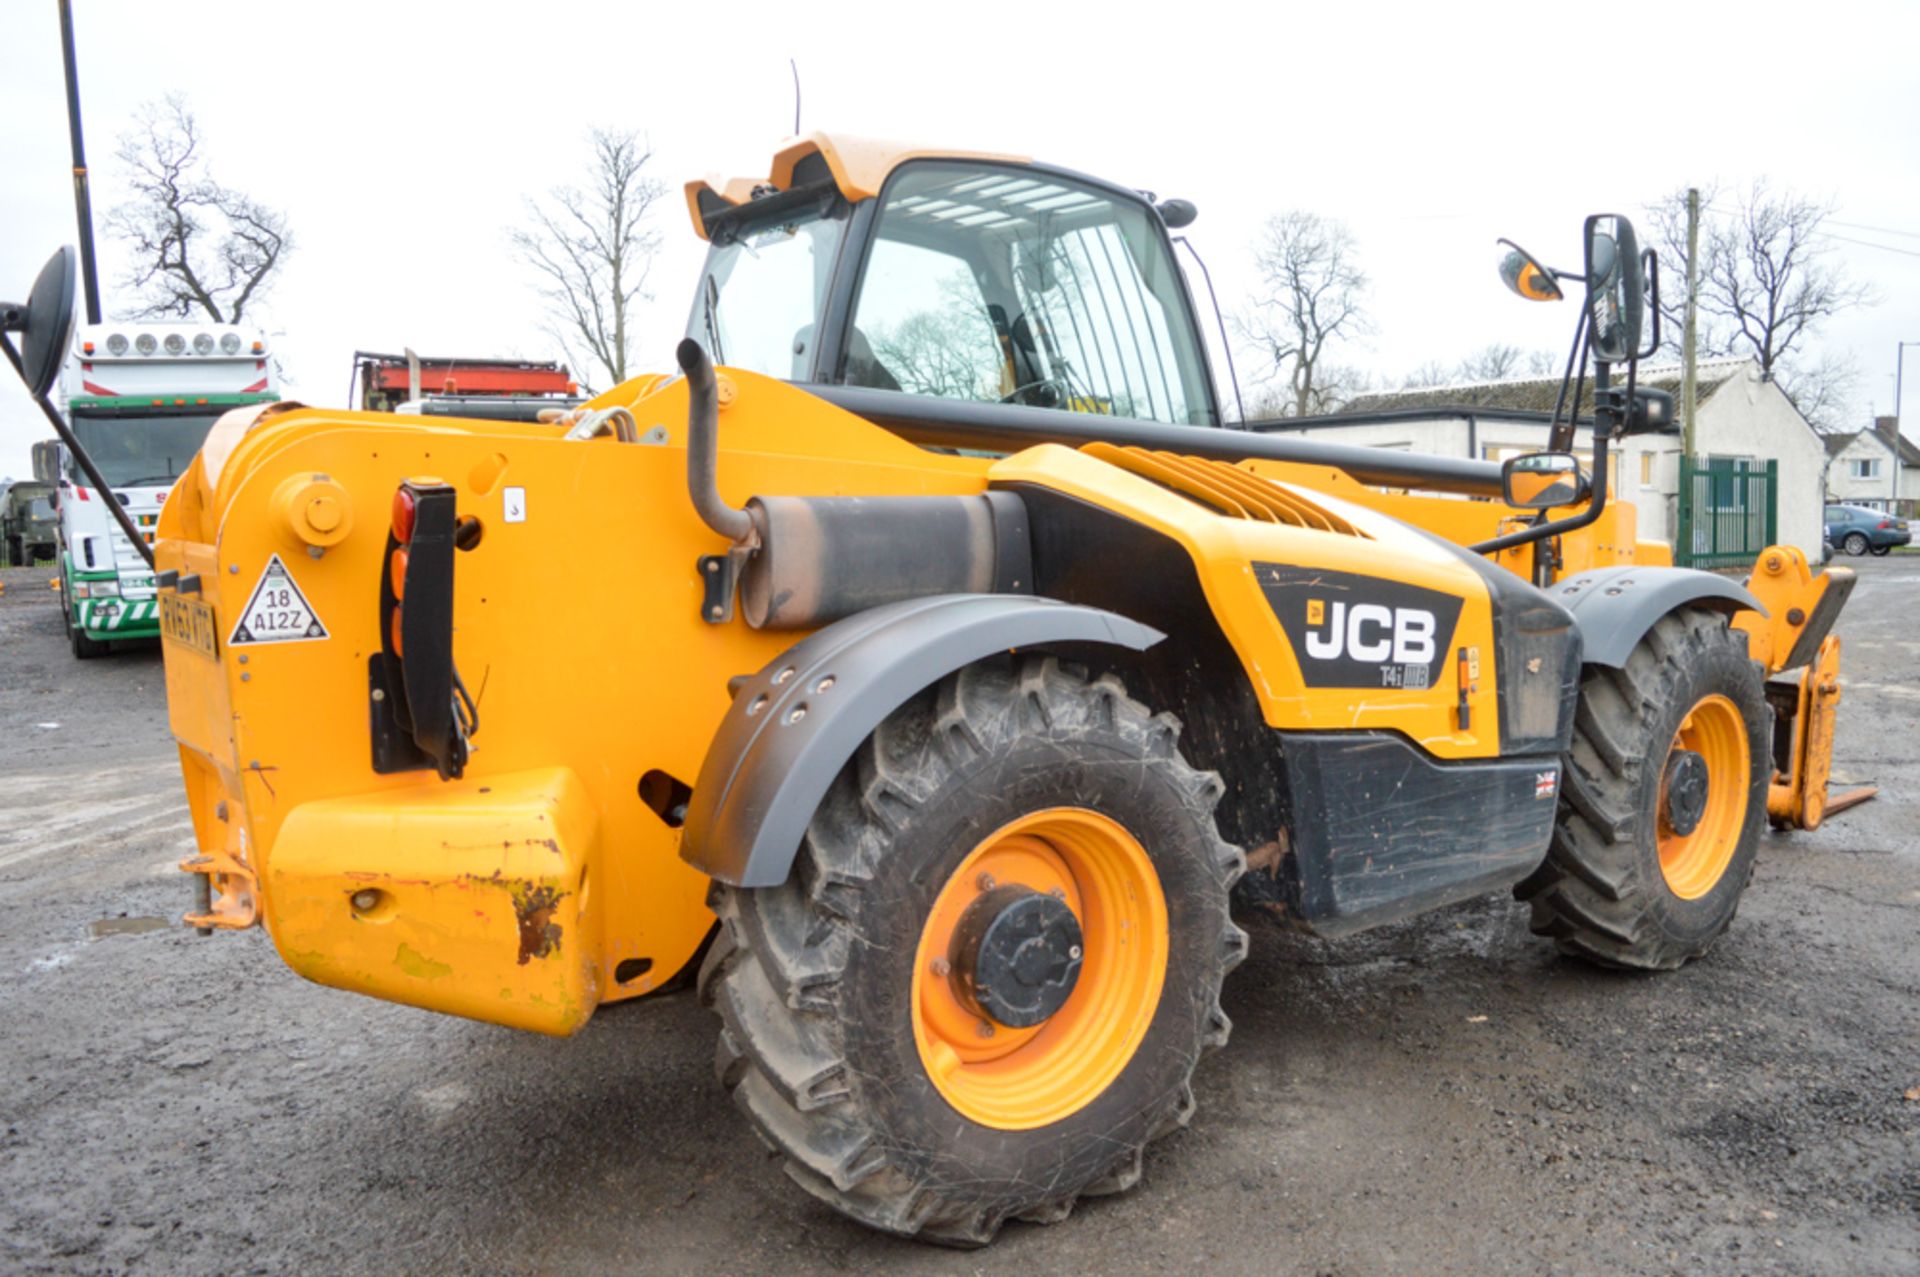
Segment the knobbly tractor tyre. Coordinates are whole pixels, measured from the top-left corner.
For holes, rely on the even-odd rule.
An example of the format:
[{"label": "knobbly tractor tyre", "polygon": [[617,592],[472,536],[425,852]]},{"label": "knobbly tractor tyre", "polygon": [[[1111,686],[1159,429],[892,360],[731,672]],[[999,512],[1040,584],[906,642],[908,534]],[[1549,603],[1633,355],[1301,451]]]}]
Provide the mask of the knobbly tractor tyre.
[{"label": "knobbly tractor tyre", "polygon": [[1225,974],[1245,955],[1246,937],[1229,919],[1229,893],[1245,859],[1219,837],[1212,815],[1222,784],[1181,757],[1177,721],[1133,701],[1113,675],[1087,680],[1045,657],[971,665],[892,713],[846,766],[813,819],[788,883],[774,889],[714,889],[723,927],[701,984],[724,1020],[716,1064],[721,1081],[802,1187],[856,1220],[889,1232],[962,1247],[987,1243],[1007,1219],[1063,1220],[1079,1197],[1126,1190],[1140,1178],[1144,1146],[1190,1120],[1194,1064],[1230,1034],[1218,997]]},{"label": "knobbly tractor tyre", "polygon": [[1532,906],[1531,926],[1567,953],[1609,967],[1669,970],[1705,953],[1731,923],[1753,868],[1770,778],[1770,717],[1759,667],[1749,659],[1747,639],[1714,610],[1687,606],[1659,620],[1620,669],[1589,666],[1584,673],[1556,827],[1547,860],[1515,893]]}]

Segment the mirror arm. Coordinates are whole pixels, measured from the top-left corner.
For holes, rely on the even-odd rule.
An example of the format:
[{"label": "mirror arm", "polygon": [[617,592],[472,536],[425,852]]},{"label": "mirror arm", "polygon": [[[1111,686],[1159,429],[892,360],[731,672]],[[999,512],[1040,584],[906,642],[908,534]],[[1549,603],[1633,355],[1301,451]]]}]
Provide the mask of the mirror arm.
[{"label": "mirror arm", "polygon": [[1599,429],[1600,423],[1596,422],[1593,452],[1592,496],[1587,509],[1575,515],[1555,521],[1536,525],[1465,547],[1472,553],[1487,554],[1584,528],[1597,520],[1605,509],[1608,497],[1606,464],[1608,457],[1609,432]]},{"label": "mirror arm", "polygon": [[1658,352],[1662,338],[1661,326],[1662,320],[1660,303],[1658,255],[1654,249],[1647,249],[1643,255],[1643,263],[1648,283],[1652,336],[1647,346],[1636,354],[1636,359],[1651,358]]},{"label": "mirror arm", "polygon": [[[1577,412],[1580,395],[1579,388],[1585,381],[1588,352],[1586,338],[1590,317],[1587,310],[1583,308],[1573,339],[1559,393],[1550,422],[1548,451],[1570,451],[1577,431]],[[1559,414],[1566,405],[1570,383],[1573,388],[1573,405],[1563,429]]]},{"label": "mirror arm", "polygon": [[[155,554],[128,512],[114,495],[112,487],[101,475],[87,451],[74,434],[62,415],[45,396],[34,397],[59,438],[67,447],[92,483],[101,491],[103,502],[111,512],[134,548],[142,557],[150,569],[155,567]],[[24,377],[24,365],[11,340],[0,334],[0,343],[15,371]]]}]

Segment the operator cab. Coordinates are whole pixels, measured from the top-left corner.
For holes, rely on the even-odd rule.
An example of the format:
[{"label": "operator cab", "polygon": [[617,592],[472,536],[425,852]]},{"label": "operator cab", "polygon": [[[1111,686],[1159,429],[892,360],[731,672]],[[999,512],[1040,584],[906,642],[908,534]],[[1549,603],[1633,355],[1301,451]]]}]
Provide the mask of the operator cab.
[{"label": "operator cab", "polygon": [[1046,166],[986,158],[906,158],[880,165],[872,197],[845,173],[846,160],[823,138],[800,144],[817,148],[790,165],[791,185],[755,184],[735,204],[700,182],[691,191],[697,224],[713,242],[687,330],[721,364],[812,385],[842,385],[980,405],[1013,405],[1185,425],[1222,424],[1185,279],[1176,267],[1167,227],[1192,220],[1192,206],[1174,200],[1159,209],[1140,194]]}]

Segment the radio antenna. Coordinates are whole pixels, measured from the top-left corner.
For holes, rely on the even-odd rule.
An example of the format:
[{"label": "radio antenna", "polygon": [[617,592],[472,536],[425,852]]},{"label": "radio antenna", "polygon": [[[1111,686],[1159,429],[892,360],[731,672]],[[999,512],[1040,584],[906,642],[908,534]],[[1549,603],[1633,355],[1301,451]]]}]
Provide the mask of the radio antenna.
[{"label": "radio antenna", "polygon": [[791,58],[789,60],[793,83],[794,93],[794,125],[793,132],[795,136],[799,136],[801,129],[801,89],[796,60]]}]

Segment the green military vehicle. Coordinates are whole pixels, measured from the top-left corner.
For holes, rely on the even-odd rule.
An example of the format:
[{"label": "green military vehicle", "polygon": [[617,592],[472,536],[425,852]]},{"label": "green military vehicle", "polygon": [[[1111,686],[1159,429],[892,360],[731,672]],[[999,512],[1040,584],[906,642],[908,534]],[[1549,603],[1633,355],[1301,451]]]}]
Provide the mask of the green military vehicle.
[{"label": "green military vehicle", "polygon": [[6,565],[23,566],[55,557],[57,546],[57,517],[53,505],[55,489],[53,484],[36,480],[23,480],[14,483],[0,494],[0,547],[4,547]]}]

